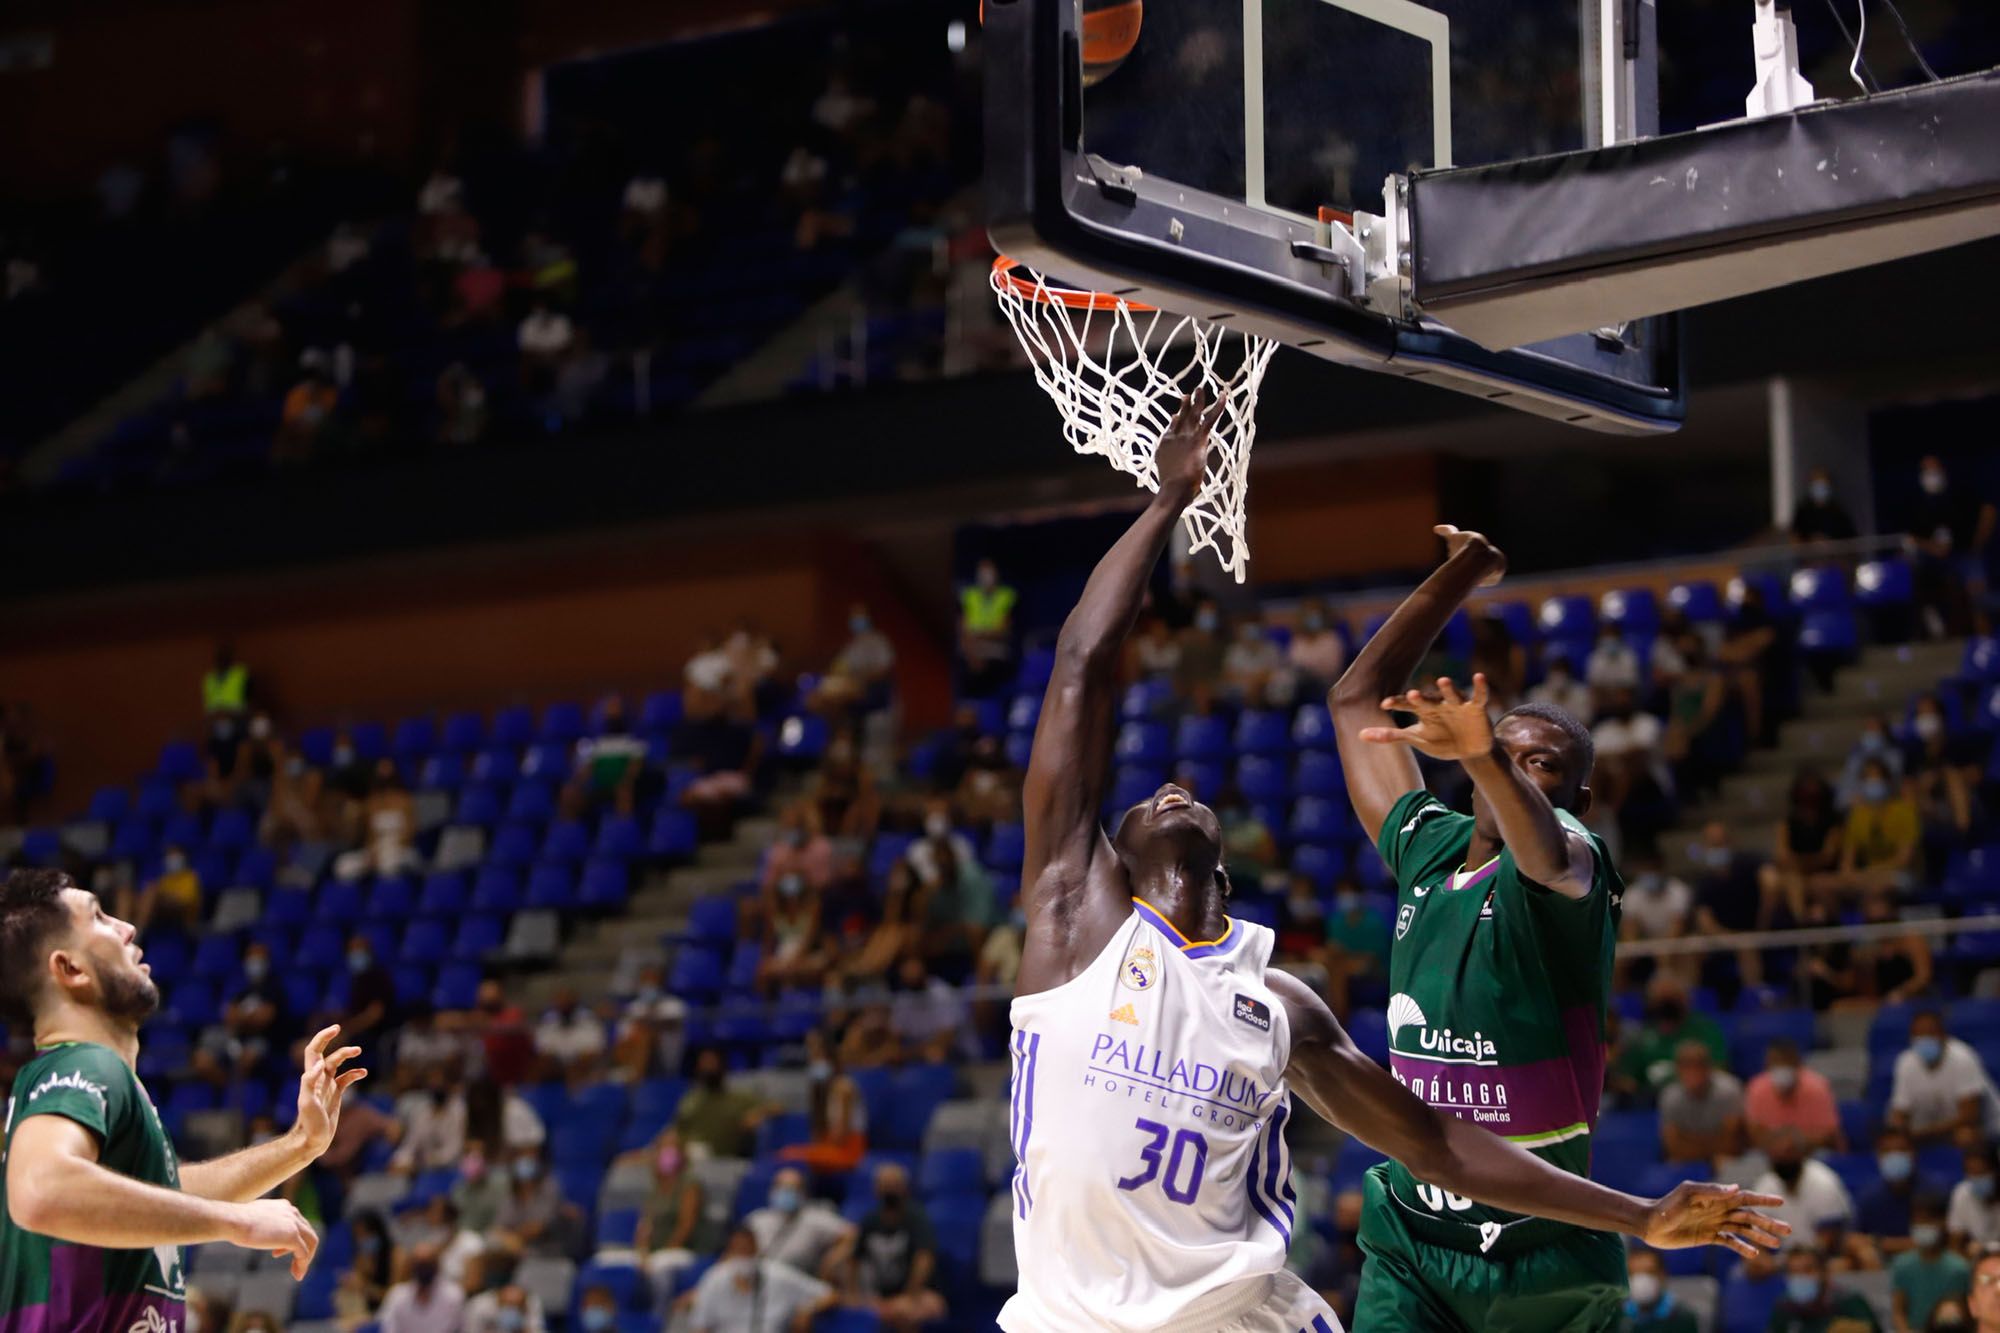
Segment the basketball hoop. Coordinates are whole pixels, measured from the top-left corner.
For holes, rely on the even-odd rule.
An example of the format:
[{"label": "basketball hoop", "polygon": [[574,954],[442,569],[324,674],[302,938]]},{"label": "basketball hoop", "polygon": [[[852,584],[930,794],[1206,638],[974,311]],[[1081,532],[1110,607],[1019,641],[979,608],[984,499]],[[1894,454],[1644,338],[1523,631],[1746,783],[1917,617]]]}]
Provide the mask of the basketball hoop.
[{"label": "basketball hoop", "polygon": [[1043,276],[1003,255],[995,260],[989,281],[1033,368],[1036,379],[1063,415],[1065,438],[1078,453],[1100,455],[1149,490],[1159,490],[1155,450],[1183,398],[1203,384],[1224,409],[1211,430],[1203,486],[1182,516],[1193,552],[1209,547],[1238,583],[1244,582],[1248,556],[1244,529],[1249,457],[1255,435],[1254,413],[1261,382],[1277,342],[1180,315],[1111,294],[1051,286]]}]

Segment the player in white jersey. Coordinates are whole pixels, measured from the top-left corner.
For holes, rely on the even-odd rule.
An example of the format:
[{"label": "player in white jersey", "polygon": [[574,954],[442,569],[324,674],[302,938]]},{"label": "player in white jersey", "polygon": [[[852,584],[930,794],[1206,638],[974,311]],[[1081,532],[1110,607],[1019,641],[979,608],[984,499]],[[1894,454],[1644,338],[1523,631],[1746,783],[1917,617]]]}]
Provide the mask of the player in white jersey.
[{"label": "player in white jersey", "polygon": [[1024,789],[1026,941],[1013,1004],[1010,1121],[1018,1166],[1012,1183],[1019,1289],[999,1316],[1007,1333],[1158,1329],[1206,1333],[1338,1333],[1335,1313],[1283,1265],[1297,1218],[1284,1135],[1293,1088],[1316,1112],[1449,1192],[1494,1206],[1642,1237],[1656,1248],[1722,1243],[1745,1254],[1776,1246],[1789,1228],[1750,1209],[1781,1202],[1720,1185],[1684,1184],[1661,1201],[1634,1198],[1557,1169],[1476,1125],[1428,1107],[1355,1047],[1321,999],[1289,974],[1267,967],[1274,938],[1268,929],[1230,917],[1215,814],[1172,783],[1125,813],[1111,838],[1099,824],[1116,724],[1120,652],[1172,526],[1199,486],[1213,408],[1200,390],[1181,409],[1158,449],[1160,493],[1096,569],[1061,635]]}]

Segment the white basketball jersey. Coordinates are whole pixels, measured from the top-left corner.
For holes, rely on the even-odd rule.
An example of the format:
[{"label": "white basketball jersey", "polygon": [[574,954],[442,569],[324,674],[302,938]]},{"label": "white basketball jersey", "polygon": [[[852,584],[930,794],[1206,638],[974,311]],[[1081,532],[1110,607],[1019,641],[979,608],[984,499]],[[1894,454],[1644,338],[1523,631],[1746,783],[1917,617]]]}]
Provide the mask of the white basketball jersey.
[{"label": "white basketball jersey", "polygon": [[1058,988],[1013,1000],[1011,1119],[1017,1167],[1012,1186],[1019,1289],[999,1316],[1009,1333],[1078,1330],[1158,1330],[1214,1309],[1204,1296],[1284,1268],[1295,1205],[1284,1133],[1291,1106],[1283,1076],[1291,1042],[1286,1014],[1263,978],[1274,940],[1269,928],[1232,919],[1217,941],[1191,942],[1151,906],[1134,898],[1134,914],[1082,973]]}]

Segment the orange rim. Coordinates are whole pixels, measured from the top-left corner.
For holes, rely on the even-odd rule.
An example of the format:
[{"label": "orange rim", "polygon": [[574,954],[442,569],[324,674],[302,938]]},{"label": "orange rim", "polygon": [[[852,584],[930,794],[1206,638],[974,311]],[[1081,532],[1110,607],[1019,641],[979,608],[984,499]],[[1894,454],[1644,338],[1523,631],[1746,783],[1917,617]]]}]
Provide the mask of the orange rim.
[{"label": "orange rim", "polygon": [[1005,285],[1023,300],[1062,305],[1069,308],[1096,311],[1110,311],[1123,307],[1136,312],[1152,312],[1155,307],[1108,293],[1053,287],[1013,272],[1022,265],[1003,254],[995,258],[992,270]]}]

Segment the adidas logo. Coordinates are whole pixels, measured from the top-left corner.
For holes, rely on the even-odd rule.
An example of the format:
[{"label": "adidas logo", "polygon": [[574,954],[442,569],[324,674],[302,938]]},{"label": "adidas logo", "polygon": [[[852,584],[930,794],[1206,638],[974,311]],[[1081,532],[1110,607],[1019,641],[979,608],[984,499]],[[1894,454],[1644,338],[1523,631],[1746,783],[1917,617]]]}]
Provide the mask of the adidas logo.
[{"label": "adidas logo", "polygon": [[1139,1022],[1132,1004],[1128,1003],[1112,1011],[1109,1016],[1111,1020],[1136,1026]]}]

